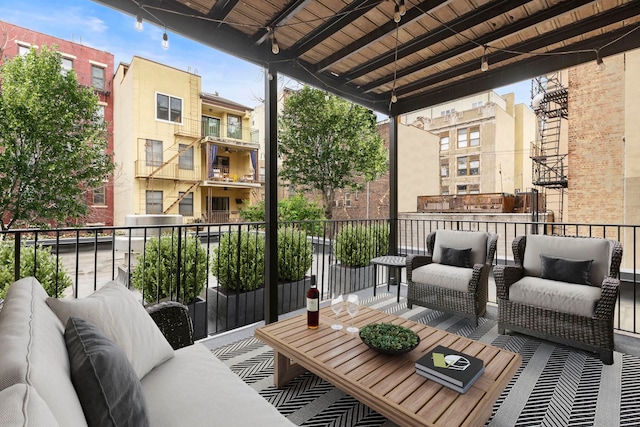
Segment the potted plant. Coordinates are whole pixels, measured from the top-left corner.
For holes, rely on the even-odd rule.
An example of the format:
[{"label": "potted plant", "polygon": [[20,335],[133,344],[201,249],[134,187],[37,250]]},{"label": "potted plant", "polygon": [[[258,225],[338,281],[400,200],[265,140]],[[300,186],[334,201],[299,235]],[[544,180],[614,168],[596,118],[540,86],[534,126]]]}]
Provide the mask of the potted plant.
[{"label": "potted plant", "polygon": [[[209,309],[223,328],[230,329],[264,319],[264,261],[265,243],[263,233],[251,232],[228,232],[221,236],[218,248],[214,249],[211,259],[211,272],[218,282],[218,287],[209,290]],[[278,293],[279,314],[304,307],[306,290],[316,278],[304,276],[312,264],[312,246],[305,232],[294,228],[280,228],[278,232],[278,270],[279,274]]]},{"label": "potted plant", "polygon": [[389,225],[374,223],[372,224],[346,224],[337,233],[334,242],[334,252],[338,264],[331,265],[331,276],[336,292],[343,293],[350,293],[373,285],[373,267],[370,263],[371,259],[388,253],[389,237]]},{"label": "potted plant", "polygon": [[[146,303],[155,303],[161,300],[172,299],[180,301],[189,307],[189,313],[193,321],[195,338],[200,338],[206,335],[205,323],[206,319],[205,301],[199,297],[205,286],[207,274],[207,258],[205,249],[196,237],[177,233],[173,233],[151,238],[146,242],[143,252],[136,257],[136,263],[131,275],[131,285],[142,293]],[[178,276],[180,279],[178,289]],[[180,258],[178,263],[178,254]]]},{"label": "potted plant", "polygon": [[[58,266],[56,256],[51,252],[51,248],[40,245],[34,246],[26,246],[22,245],[20,249],[20,277],[32,276],[36,277],[46,291],[49,296],[59,298],[63,296],[65,289],[72,285],[72,282],[64,267]],[[14,268],[15,246],[13,242],[9,241],[2,241],[0,244],[0,299],[4,299],[6,292],[15,279]]]}]

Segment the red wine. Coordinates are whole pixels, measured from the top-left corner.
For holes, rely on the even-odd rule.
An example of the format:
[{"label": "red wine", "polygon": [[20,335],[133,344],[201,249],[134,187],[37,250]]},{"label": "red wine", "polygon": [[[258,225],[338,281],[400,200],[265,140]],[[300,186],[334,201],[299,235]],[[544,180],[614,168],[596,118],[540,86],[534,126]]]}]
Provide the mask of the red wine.
[{"label": "red wine", "polygon": [[307,325],[309,329],[317,329],[319,326],[319,292],[316,286],[314,284],[307,292]]}]

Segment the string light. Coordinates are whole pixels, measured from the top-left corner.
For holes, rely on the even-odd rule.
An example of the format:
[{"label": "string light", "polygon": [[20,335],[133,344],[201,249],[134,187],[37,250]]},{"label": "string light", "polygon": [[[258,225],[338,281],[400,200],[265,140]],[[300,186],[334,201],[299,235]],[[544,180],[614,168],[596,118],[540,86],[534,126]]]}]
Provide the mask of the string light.
[{"label": "string light", "polygon": [[481,61],[481,71],[484,72],[488,71],[489,67],[487,55],[487,48],[488,48],[485,44],[483,55]]},{"label": "string light", "polygon": [[605,65],[601,56],[600,51],[598,48],[596,51],[596,66],[598,71],[603,71],[606,69],[606,65]]},{"label": "string light", "polygon": [[275,29],[270,29],[270,33],[271,47],[272,53],[275,55],[279,54],[280,50],[280,49],[275,36]]},{"label": "string light", "polygon": [[141,13],[139,11],[136,17],[136,22],[135,27],[137,31],[143,31],[143,21]]},{"label": "string light", "polygon": [[406,14],[406,10],[405,1],[403,0],[399,0],[399,12],[401,16],[404,16]]},{"label": "string light", "polygon": [[392,93],[391,99],[391,103],[395,104],[397,101],[397,94],[396,96],[395,89]]},{"label": "string light", "polygon": [[402,15],[400,11],[400,7],[396,2],[394,12],[394,21],[395,23],[399,23]]},{"label": "string light", "polygon": [[162,37],[162,48],[164,49],[168,49],[169,47],[168,34],[167,36],[166,29],[165,30]]}]

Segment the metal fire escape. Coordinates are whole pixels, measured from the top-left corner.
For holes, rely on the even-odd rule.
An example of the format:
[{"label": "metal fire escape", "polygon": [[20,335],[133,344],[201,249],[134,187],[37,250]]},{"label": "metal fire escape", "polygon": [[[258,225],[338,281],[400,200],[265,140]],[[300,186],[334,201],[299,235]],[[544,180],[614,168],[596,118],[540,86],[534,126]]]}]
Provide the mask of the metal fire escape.
[{"label": "metal fire escape", "polygon": [[530,156],[532,160],[532,182],[534,186],[542,187],[547,207],[556,206],[554,210],[559,217],[554,220],[561,222],[563,215],[564,192],[568,185],[567,169],[565,164],[567,153],[561,153],[561,129],[562,121],[568,119],[568,90],[562,85],[558,73],[550,75],[538,77],[532,80],[532,106],[537,118],[537,140],[531,143]]}]

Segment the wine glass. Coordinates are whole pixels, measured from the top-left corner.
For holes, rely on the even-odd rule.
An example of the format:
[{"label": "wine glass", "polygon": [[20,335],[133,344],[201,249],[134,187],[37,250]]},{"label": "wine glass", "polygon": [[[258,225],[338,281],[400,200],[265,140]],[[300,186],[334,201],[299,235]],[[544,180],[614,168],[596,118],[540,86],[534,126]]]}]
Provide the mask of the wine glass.
[{"label": "wine glass", "polygon": [[337,318],[339,313],[342,311],[343,305],[344,300],[342,294],[333,294],[331,301],[331,308],[334,313],[336,317],[336,323],[331,325],[331,328],[335,330],[339,330],[343,328],[343,326],[342,325],[337,323]]},{"label": "wine glass", "polygon": [[351,333],[355,333],[359,331],[357,327],[353,325],[353,319],[359,311],[359,300],[358,295],[352,294],[348,296],[347,303],[347,312],[351,317],[351,321],[352,325],[346,328],[346,330]]}]

